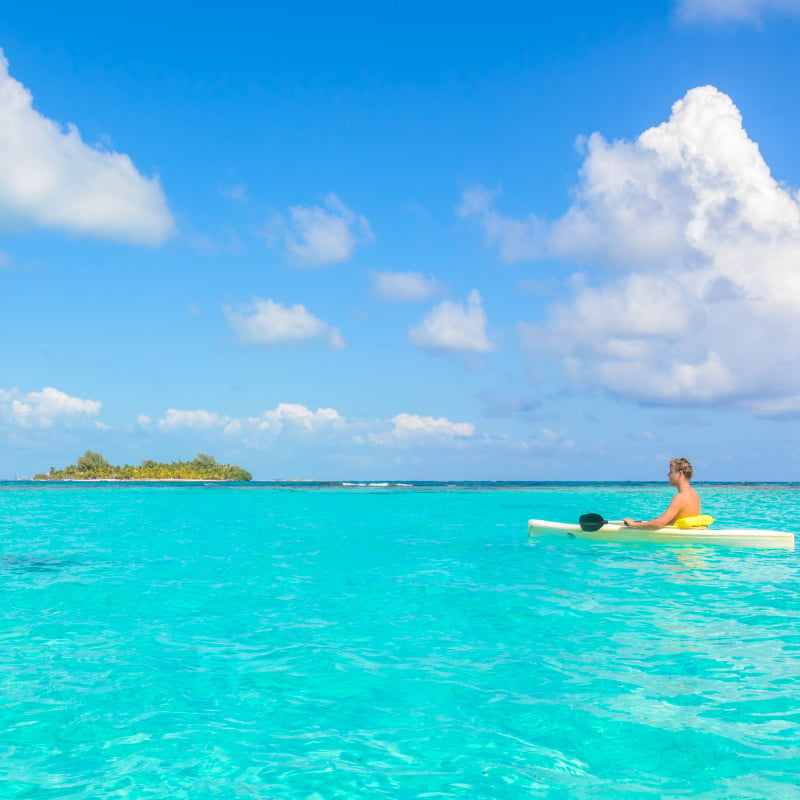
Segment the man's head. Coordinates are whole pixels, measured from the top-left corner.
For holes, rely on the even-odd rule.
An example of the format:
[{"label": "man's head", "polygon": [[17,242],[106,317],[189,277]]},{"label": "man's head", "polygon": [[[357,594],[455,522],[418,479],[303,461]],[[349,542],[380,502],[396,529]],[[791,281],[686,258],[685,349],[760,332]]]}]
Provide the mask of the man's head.
[{"label": "man's head", "polygon": [[670,461],[670,470],[671,476],[674,475],[676,479],[681,475],[685,477],[687,481],[691,480],[693,473],[693,469],[691,464],[686,458],[675,458]]}]

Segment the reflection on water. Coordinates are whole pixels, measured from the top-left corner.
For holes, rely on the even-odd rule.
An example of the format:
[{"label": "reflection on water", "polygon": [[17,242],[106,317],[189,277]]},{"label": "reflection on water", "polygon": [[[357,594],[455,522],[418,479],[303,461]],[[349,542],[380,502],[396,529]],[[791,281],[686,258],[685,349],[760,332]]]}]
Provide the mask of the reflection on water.
[{"label": "reflection on water", "polygon": [[706,547],[687,547],[675,552],[677,563],[671,564],[671,569],[685,578],[696,577],[700,576],[693,576],[689,573],[709,569],[709,563],[706,559],[712,552]]}]

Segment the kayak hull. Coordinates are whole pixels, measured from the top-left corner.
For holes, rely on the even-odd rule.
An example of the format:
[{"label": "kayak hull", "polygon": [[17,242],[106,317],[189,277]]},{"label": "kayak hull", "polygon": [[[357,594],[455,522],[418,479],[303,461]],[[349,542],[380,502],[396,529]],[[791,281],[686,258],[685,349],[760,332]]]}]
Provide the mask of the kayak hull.
[{"label": "kayak hull", "polygon": [[787,532],[753,529],[715,529],[711,528],[685,529],[670,527],[650,530],[646,529],[630,528],[618,522],[608,522],[596,531],[583,531],[578,523],[568,523],[531,519],[528,523],[529,537],[558,536],[595,541],[602,541],[624,543],[636,542],[677,543],[727,545],[743,547],[772,548],[794,550],[794,534]]}]

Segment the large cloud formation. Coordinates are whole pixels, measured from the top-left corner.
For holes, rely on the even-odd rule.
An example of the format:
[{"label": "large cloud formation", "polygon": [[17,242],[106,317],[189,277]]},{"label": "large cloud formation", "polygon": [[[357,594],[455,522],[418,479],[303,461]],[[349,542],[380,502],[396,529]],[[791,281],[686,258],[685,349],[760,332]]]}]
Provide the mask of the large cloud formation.
[{"label": "large cloud formation", "polygon": [[619,395],[645,403],[683,405],[724,405],[764,415],[800,415],[800,354],[800,205],[798,195],[775,181],[756,144],[746,134],[739,111],[727,95],[710,86],[693,89],[674,105],[669,120],[631,141],[606,142],[598,133],[590,136],[573,205],[562,218],[549,225],[534,217],[521,221],[506,220],[494,210],[492,196],[478,188],[463,198],[462,211],[479,217],[502,251],[507,253],[511,235],[517,258],[552,256],[598,265],[617,272],[599,285],[579,288],[572,301],[551,307],[548,321],[520,325],[523,346],[534,357],[562,355],[574,380],[586,379]]},{"label": "large cloud formation", "polygon": [[71,124],[65,129],[33,109],[31,93],[9,74],[7,61],[0,49],[0,228],[36,227],[154,246],[162,243],[174,229],[174,221],[157,178],[146,178],[139,174],[128,155],[96,149],[84,143],[77,128]]}]

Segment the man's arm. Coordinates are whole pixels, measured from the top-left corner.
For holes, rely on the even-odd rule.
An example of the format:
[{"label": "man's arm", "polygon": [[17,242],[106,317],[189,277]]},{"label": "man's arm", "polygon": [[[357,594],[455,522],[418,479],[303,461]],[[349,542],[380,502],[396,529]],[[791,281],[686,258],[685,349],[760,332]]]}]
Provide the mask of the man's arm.
[{"label": "man's arm", "polygon": [[657,529],[671,524],[678,518],[683,507],[684,502],[680,495],[676,494],[665,511],[658,517],[648,521],[640,522],[635,521],[631,518],[626,518],[622,521],[626,526],[641,529]]}]

